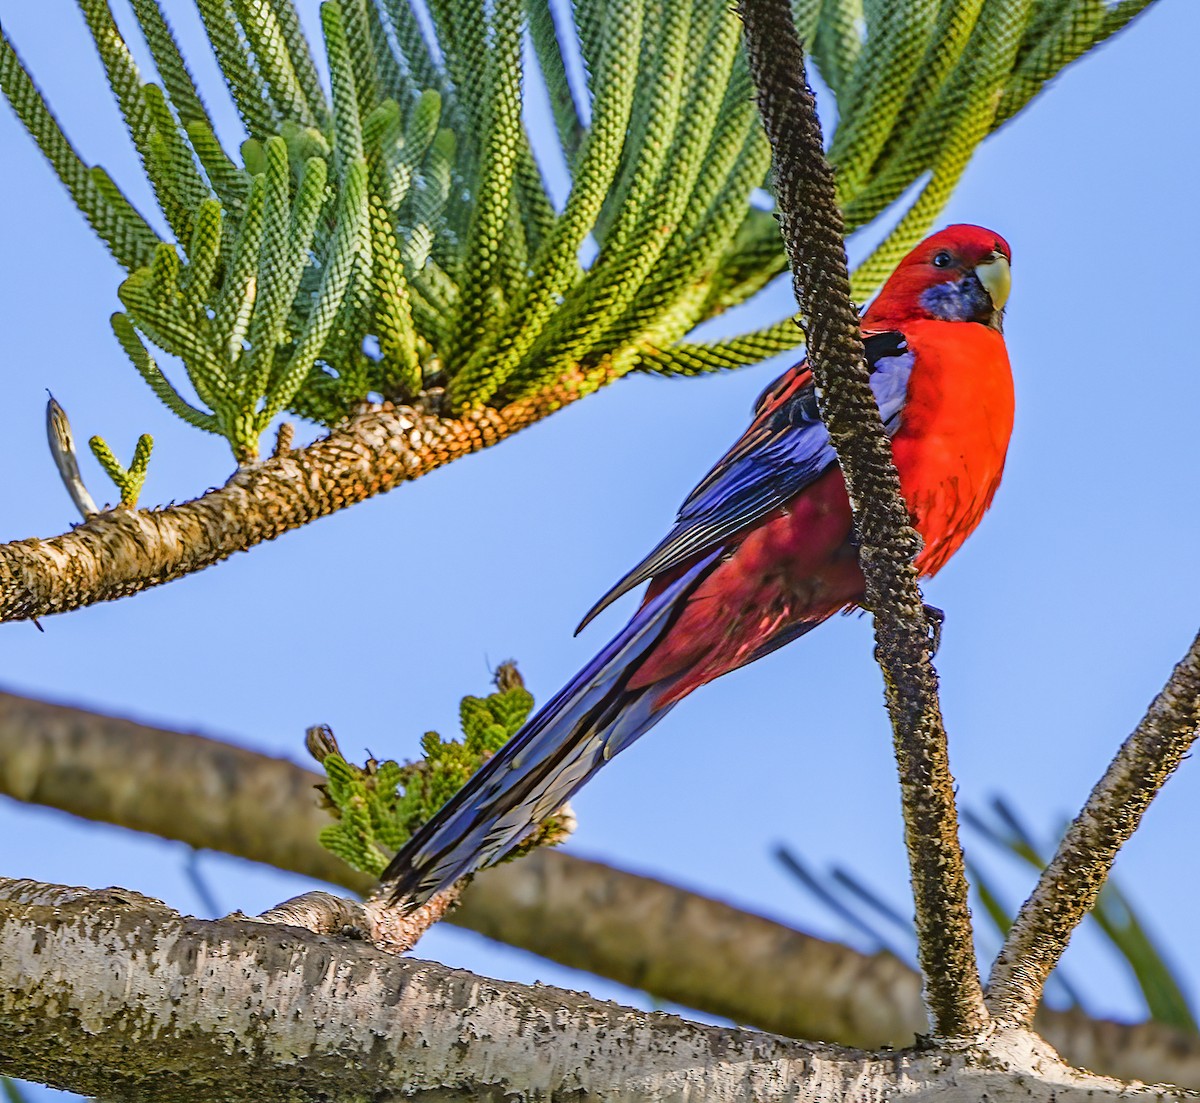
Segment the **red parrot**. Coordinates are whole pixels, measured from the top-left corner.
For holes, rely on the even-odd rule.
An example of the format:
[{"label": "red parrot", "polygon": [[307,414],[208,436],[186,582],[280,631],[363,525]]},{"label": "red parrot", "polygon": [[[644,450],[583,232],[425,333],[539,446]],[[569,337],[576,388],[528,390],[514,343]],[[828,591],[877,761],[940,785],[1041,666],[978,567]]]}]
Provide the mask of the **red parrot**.
[{"label": "red parrot", "polygon": [[[759,398],[750,427],[687,498],[666,538],[591,609],[580,628],[619,596],[649,580],[644,601],[624,629],[449,800],[399,851],[383,875],[395,899],[413,908],[460,878],[503,858],[576,792],[603,764],[638,738],[695,688],[775,650],[863,600],[864,588],[843,477],[818,411],[812,374],[804,361],[785,372]],[[1013,382],[1001,327],[1010,285],[1010,247],[998,234],[973,225],[953,225],[926,239],[905,257],[862,317],[862,330],[871,383],[889,434],[905,500],[924,544],[915,564],[923,577],[938,571],[980,522],[999,485],[1014,420]]]}]

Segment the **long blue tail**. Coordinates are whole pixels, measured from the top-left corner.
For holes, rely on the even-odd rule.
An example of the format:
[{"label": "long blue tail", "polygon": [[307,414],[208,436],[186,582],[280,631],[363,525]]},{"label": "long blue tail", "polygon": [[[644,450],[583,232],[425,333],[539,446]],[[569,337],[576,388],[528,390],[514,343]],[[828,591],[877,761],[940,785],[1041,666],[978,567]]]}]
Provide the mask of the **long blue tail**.
[{"label": "long blue tail", "polygon": [[631,690],[626,686],[642,661],[669,630],[688,595],[715,564],[718,552],[700,560],[640,608],[628,625],[445,804],[397,853],[381,879],[392,884],[392,898],[414,908],[467,874],[498,861],[521,843],[609,760],[657,723],[672,706],[654,708],[654,701],[666,688],[663,683]]}]

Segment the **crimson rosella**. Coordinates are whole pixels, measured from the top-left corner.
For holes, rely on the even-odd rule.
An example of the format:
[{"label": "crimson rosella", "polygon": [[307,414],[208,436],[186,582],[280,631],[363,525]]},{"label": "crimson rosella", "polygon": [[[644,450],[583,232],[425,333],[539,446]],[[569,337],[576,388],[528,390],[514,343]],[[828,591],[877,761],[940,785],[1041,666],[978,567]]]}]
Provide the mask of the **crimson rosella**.
[{"label": "crimson rosella", "polygon": [[[449,800],[399,851],[384,874],[395,899],[413,908],[463,876],[502,859],[576,792],[602,765],[648,730],[691,690],[773,651],[862,600],[864,591],[846,490],[827,431],[820,421],[811,372],[802,362],[785,372],[758,400],[751,426],[688,497],[667,537],[592,608],[583,624],[623,594],[649,579],[645,600],[624,629]],[[1010,284],[1010,248],[1000,235],[973,225],[953,225],[928,238],[905,257],[863,316],[862,329],[871,383],[892,443],[903,494],[924,544],[915,564],[923,577],[937,572],[980,522],[1000,482],[1013,421],[1013,384],[1001,326]]]}]

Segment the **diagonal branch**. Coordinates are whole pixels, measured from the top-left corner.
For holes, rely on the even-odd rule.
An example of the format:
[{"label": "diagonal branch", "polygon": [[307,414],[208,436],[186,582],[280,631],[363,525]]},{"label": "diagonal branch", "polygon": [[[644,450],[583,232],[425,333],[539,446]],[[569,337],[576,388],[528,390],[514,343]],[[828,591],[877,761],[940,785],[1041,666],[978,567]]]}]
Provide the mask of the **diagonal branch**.
[{"label": "diagonal branch", "polygon": [[1150,803],[1189,751],[1200,732],[1200,639],[1198,635],[1133,733],[1129,736],[1092,792],[1027,901],[1023,905],[994,964],[989,982],[988,1003],[995,1017],[1022,1025],[1032,1020],[1047,979],[1063,953],[1075,928],[1092,908],[1119,851],[1139,825]]},{"label": "diagonal branch", "polygon": [[282,452],[265,461],[240,468],[225,485],[188,502],[156,509],[116,509],[93,517],[67,533],[51,539],[28,539],[0,545],[0,621],[41,617],[123,597],[195,572],[283,533],[416,478],[465,455],[493,445],[589,392],[608,379],[606,370],[564,377],[556,386],[498,409],[481,407],[456,418],[443,417],[425,406],[368,406],[329,435],[300,450]]},{"label": "diagonal branch", "polygon": [[0,878],[0,1074],[13,1074],[89,1094],[151,1101],[349,1099],[683,1099],[816,1100],[901,1097],[1066,1103],[1182,1097],[1182,1092],[1122,1084],[1068,1068],[1021,1032],[999,1039],[986,1055],[940,1051],[871,1054],[642,1012],[550,987],[525,987],[379,951],[361,941],[326,937],[298,928],[234,917],[215,921],[189,920],[154,900],[118,889],[92,891]]},{"label": "diagonal branch", "polygon": [[874,613],[877,658],[884,673],[887,702],[893,728],[914,897],[919,956],[934,1033],[941,1037],[973,1036],[987,1020],[973,947],[967,892],[946,739],[929,647],[928,626],[913,564],[918,538],[909,523],[891,451],[868,380],[857,313],[851,301],[842,216],[836,204],[833,173],[823,154],[820,126],[788,0],[742,0],[740,7],[760,112],[772,147],[783,234],[793,274],[794,290],[806,323],[809,356],[824,419],[837,452],[854,511],[868,606]]},{"label": "diagonal branch", "polygon": [[[657,998],[789,1037],[820,1038],[850,1046],[902,1045],[925,1026],[918,976],[889,954],[864,955],[713,899],[652,879],[561,853],[540,851],[479,874],[447,921],[562,964],[645,990]],[[319,846],[316,833],[329,822],[314,796],[320,776],[295,764],[205,737],[0,693],[0,794],[256,861],[366,893],[376,885]],[[1096,1021],[1081,1013],[1041,1010],[1036,1027],[1072,1063],[1128,1079],[1164,1080],[1200,1088],[1200,1040],[1152,1023],[1129,1025]]]}]

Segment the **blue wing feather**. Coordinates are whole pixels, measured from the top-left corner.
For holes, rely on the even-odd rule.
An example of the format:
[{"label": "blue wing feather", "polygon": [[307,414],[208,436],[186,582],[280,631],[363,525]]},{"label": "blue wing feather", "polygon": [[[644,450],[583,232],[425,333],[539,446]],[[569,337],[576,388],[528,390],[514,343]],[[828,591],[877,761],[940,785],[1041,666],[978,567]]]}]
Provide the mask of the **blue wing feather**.
[{"label": "blue wing feather", "polygon": [[[798,365],[773,382],[756,403],[756,416],[749,429],[687,497],[668,536],[594,605],[576,630],[577,634],[612,602],[649,579],[678,566],[756,522],[795,497],[836,462],[836,454],[818,412],[815,389],[810,379],[799,386],[803,365]],[[892,331],[866,336],[865,345],[872,386],[886,426],[892,435],[898,429],[913,360],[901,334]]]},{"label": "blue wing feather", "polygon": [[[584,623],[627,590],[660,573],[682,568],[659,592],[648,598],[618,635],[465,784],[397,854],[383,875],[396,899],[414,907],[471,871],[496,861],[521,843],[607,761],[654,725],[672,706],[658,704],[671,682],[629,689],[631,676],[671,629],[690,596],[721,560],[731,537],[790,500],[837,461],[818,414],[814,388],[799,368],[784,374],[759,400],[752,426],[686,499],[668,536],[593,609]],[[898,429],[913,361],[900,333],[868,335],[866,345],[873,389],[889,433]],[[815,626],[813,621],[789,626],[754,654],[762,655]]]},{"label": "blue wing feather", "polygon": [[627,626],[467,782],[395,856],[382,877],[392,891],[392,897],[414,907],[469,872],[507,855],[558,809],[608,760],[632,743],[670,711],[671,705],[655,705],[662,687],[626,688],[632,673],[669,630],[691,591],[703,580],[720,557],[717,551],[699,561],[639,609]]}]

